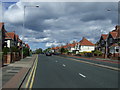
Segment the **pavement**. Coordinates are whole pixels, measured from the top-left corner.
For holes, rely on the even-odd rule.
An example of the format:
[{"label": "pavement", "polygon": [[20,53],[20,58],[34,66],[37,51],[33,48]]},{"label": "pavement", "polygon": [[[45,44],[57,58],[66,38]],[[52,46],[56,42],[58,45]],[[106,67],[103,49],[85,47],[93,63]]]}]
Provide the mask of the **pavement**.
[{"label": "pavement", "polygon": [[76,61],[66,57],[51,56],[39,55],[38,58],[38,62],[36,70],[35,77],[33,77],[33,84],[32,88],[34,89],[35,88],[113,88],[115,90],[114,88],[118,88],[118,71],[110,69],[97,66],[86,63]]},{"label": "pavement", "polygon": [[7,88],[19,88],[23,82],[26,76],[32,67],[33,64],[37,56],[38,55],[32,55],[34,56],[24,58],[24,59],[19,60],[21,61],[17,61],[6,66],[2,67],[2,88],[3,90]]},{"label": "pavement", "polygon": [[82,61],[91,62],[92,63],[104,65],[112,67],[119,68],[120,70],[120,61],[119,60],[115,61],[117,60],[109,60],[103,59],[105,60],[98,58],[100,59],[93,58],[91,57],[89,58],[77,56],[67,55],[60,55],[60,56],[69,58],[76,59]]}]

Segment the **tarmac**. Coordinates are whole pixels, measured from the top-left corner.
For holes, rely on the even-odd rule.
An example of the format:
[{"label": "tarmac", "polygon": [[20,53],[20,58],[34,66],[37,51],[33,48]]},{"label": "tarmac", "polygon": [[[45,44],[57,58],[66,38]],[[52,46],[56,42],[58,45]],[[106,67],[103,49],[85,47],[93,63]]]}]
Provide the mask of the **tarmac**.
[{"label": "tarmac", "polygon": [[2,72],[1,71],[0,74],[2,73],[2,75],[0,78],[2,77],[2,87],[1,88],[2,90],[10,88],[15,88],[19,89],[27,75],[31,69],[37,56],[38,55],[34,55],[30,56],[20,60],[21,61],[17,61],[6,66],[2,67]]}]

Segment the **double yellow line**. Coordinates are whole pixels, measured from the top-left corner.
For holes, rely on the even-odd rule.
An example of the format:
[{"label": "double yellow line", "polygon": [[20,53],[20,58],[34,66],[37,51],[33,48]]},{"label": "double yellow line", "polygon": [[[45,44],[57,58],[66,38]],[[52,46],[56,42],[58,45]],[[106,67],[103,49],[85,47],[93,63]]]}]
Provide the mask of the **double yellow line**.
[{"label": "double yellow line", "polygon": [[29,76],[25,86],[25,88],[30,88],[31,89],[33,85],[35,75],[37,66],[38,60],[38,54],[37,57],[34,63],[34,66],[33,66]]}]

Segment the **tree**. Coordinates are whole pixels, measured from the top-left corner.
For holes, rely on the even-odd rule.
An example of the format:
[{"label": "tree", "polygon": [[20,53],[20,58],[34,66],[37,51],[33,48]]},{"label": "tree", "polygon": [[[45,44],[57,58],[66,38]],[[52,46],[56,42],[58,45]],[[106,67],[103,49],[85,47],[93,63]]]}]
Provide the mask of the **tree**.
[{"label": "tree", "polygon": [[25,48],[24,46],[23,51],[23,55],[25,56],[29,56],[30,55],[29,48]]},{"label": "tree", "polygon": [[51,52],[51,48],[48,48],[43,51],[44,53],[49,52]]},{"label": "tree", "polygon": [[96,56],[102,56],[102,52],[98,50],[94,50],[96,51],[92,51],[95,57]]},{"label": "tree", "polygon": [[19,52],[18,48],[15,46],[14,46],[10,48],[11,50],[11,52]]},{"label": "tree", "polygon": [[67,49],[63,48],[61,48],[60,51],[62,53],[67,53],[69,51]]},{"label": "tree", "polygon": [[38,48],[40,49],[36,49],[35,52],[37,54],[39,54],[43,52],[42,48]]}]

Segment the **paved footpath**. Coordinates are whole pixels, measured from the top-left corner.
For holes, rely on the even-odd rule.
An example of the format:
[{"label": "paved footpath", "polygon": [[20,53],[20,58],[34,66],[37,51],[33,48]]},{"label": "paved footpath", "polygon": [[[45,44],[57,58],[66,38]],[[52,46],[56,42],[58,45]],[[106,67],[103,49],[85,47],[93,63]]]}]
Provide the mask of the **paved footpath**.
[{"label": "paved footpath", "polygon": [[78,58],[90,60],[99,61],[107,62],[112,63],[120,64],[120,61],[118,60],[105,59],[100,58],[88,57],[83,57],[70,55],[64,55],[66,56]]},{"label": "paved footpath", "polygon": [[98,64],[97,65],[99,64],[99,66],[103,65],[102,66],[104,65],[106,68],[106,66],[111,68],[111,69],[115,68],[113,69],[118,70],[119,69],[120,71],[120,61],[118,60],[108,60],[104,59],[104,60],[99,58],[99,59],[94,58],[90,57],[91,58],[83,57],[76,56],[68,55],[63,55],[61,56],[65,57],[78,60],[79,61],[83,61],[94,64],[94,65]]},{"label": "paved footpath", "polygon": [[19,61],[17,61],[14,63],[9,64],[9,65],[2,68],[2,89],[9,88],[19,88],[22,83],[30,70],[31,69],[34,62],[37,56],[38,55],[34,55],[31,57],[27,57]]}]

